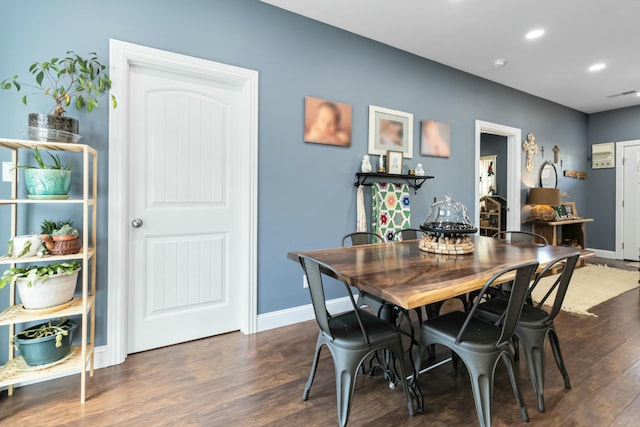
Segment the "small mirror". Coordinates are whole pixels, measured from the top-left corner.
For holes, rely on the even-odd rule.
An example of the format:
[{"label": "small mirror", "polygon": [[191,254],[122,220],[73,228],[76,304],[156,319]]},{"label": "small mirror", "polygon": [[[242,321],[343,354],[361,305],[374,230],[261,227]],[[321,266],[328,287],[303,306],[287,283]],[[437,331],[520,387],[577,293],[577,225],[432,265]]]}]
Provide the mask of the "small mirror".
[{"label": "small mirror", "polygon": [[553,163],[548,161],[542,165],[540,173],[540,188],[557,188],[557,172],[555,167]]}]

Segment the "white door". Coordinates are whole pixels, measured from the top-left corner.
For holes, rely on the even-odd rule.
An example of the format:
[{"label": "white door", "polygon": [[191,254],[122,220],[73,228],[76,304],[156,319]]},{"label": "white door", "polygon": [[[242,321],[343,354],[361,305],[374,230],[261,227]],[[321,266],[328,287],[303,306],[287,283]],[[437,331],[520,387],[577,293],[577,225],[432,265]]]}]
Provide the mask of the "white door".
[{"label": "white door", "polygon": [[238,191],[241,154],[241,93],[239,89],[213,77],[144,65],[133,65],[130,70],[129,93],[130,110],[129,215],[132,223],[129,235],[130,270],[129,275],[128,353],[136,352],[240,329],[238,271],[242,268],[241,231],[242,204],[233,202]]},{"label": "white door", "polygon": [[628,145],[623,148],[623,218],[623,258],[630,260],[638,260],[640,247],[640,149],[640,145]]}]

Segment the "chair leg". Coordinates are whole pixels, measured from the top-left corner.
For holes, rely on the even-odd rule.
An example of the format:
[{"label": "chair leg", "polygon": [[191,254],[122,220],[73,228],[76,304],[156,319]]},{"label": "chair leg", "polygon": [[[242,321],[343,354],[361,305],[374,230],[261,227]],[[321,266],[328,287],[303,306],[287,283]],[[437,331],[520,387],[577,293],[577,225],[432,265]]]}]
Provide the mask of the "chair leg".
[{"label": "chair leg", "polygon": [[519,361],[519,338],[515,335],[513,335],[512,339],[514,354],[514,361]]},{"label": "chair leg", "polygon": [[554,357],[557,365],[562,375],[564,380],[564,384],[566,389],[571,389],[571,385],[568,373],[564,364],[561,352],[558,338],[555,332],[552,328],[549,332],[549,338]]},{"label": "chair leg", "polygon": [[316,347],[313,361],[309,377],[305,386],[303,393],[303,401],[306,401],[308,398],[309,392],[313,382],[315,375],[323,343],[322,337],[319,334]]},{"label": "chair leg", "polygon": [[461,358],[467,367],[472,387],[477,414],[481,427],[491,427],[491,405],[493,390],[493,372],[494,364],[482,363],[467,363],[463,357]]},{"label": "chair leg", "polygon": [[518,332],[519,337],[523,345],[527,364],[531,382],[538,401],[538,408],[540,412],[545,412],[544,395],[544,385],[545,361],[544,346],[541,348],[538,343],[544,344],[545,337],[543,331],[527,330]]},{"label": "chair leg", "polygon": [[513,391],[517,401],[520,407],[521,415],[524,422],[529,422],[529,418],[527,408],[525,403],[520,392],[518,383],[515,374],[513,365],[513,361],[511,355],[506,352],[502,354],[502,358],[507,366],[508,371]]},{"label": "chair leg", "polygon": [[352,370],[347,367],[341,368],[340,369],[336,363],[336,384],[337,406],[339,423],[342,427],[347,425],[350,409],[352,399],[355,386],[354,375],[354,371],[358,369]]}]

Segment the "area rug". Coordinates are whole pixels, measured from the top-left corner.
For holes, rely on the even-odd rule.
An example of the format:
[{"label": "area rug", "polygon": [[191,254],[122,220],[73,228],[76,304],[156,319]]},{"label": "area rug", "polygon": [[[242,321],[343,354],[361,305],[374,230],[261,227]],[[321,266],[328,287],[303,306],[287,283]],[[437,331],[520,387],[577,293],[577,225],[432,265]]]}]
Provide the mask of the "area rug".
[{"label": "area rug", "polygon": [[625,262],[626,267],[627,266],[634,267],[640,267],[640,262],[631,261],[629,262]]},{"label": "area rug", "polygon": [[[586,265],[585,267],[577,268],[574,272],[567,293],[563,302],[562,310],[573,313],[597,317],[598,316],[588,310],[593,307],[628,291],[638,287],[638,272],[613,268],[603,265]],[[540,301],[559,275],[554,275],[543,278],[533,291],[533,301]],[[555,292],[546,301],[552,303],[555,296]]]}]

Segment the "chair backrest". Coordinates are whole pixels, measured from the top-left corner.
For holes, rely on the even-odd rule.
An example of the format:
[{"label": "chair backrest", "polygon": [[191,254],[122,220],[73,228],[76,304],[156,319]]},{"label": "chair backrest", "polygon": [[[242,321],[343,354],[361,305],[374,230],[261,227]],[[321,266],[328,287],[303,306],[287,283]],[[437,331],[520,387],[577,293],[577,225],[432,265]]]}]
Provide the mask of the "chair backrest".
[{"label": "chair backrest", "polygon": [[329,274],[344,284],[352,305],[366,344],[369,345],[369,339],[361,319],[353,294],[344,277],[329,266],[305,255],[299,255],[299,260],[306,275],[316,320],[321,330],[333,339],[334,338],[329,323],[330,315],[327,310],[322,278],[322,274]]},{"label": "chair backrest", "polygon": [[463,340],[463,336],[467,326],[481,302],[482,298],[488,290],[500,277],[515,271],[515,278],[513,280],[506,311],[502,314],[504,315],[494,324],[502,326],[501,333],[496,343],[496,346],[502,345],[511,338],[515,330],[518,319],[520,316],[525,299],[528,294],[529,287],[534,273],[538,267],[538,262],[531,262],[512,267],[507,268],[495,274],[486,282],[468,314],[466,319],[456,338],[456,344]]},{"label": "chair backrest", "polygon": [[541,246],[547,246],[549,241],[543,236],[532,232],[524,231],[514,230],[512,231],[501,231],[496,233],[491,237],[505,239],[508,237],[511,242],[526,242],[535,243]]},{"label": "chair backrest", "polygon": [[347,234],[343,237],[341,243],[343,247],[349,243],[353,246],[374,243],[384,243],[384,239],[379,235],[375,233],[367,232],[355,232]]},{"label": "chair backrest", "polygon": [[403,241],[408,240],[415,240],[421,237],[424,232],[422,230],[418,229],[410,228],[406,228],[408,229],[403,229],[396,232],[394,236],[394,240],[399,240]]},{"label": "chair backrest", "polygon": [[536,277],[534,282],[531,286],[529,292],[530,294],[538,284],[541,278],[549,271],[555,268],[560,264],[564,264],[562,272],[542,299],[536,306],[537,308],[541,307],[555,289],[556,293],[554,301],[547,318],[543,321],[548,322],[553,320],[561,310],[562,304],[566,294],[571,278],[580,255],[576,254],[571,256],[559,258],[554,260],[545,267]]}]

